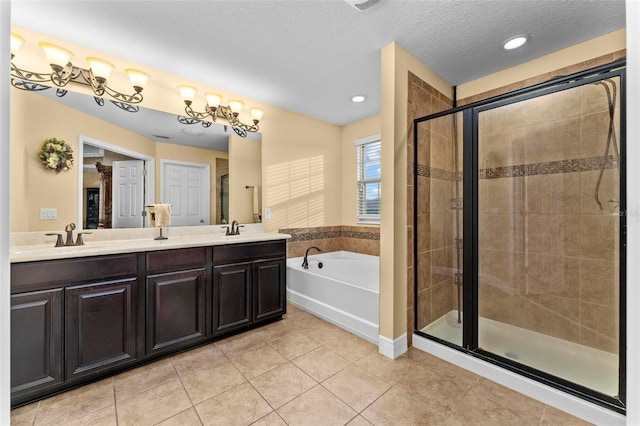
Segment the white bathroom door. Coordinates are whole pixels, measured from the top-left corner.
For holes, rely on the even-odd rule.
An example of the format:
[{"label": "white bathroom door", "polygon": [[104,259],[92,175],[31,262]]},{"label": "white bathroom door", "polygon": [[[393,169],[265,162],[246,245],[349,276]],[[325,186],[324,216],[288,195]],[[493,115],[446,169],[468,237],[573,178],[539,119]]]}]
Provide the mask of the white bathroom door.
[{"label": "white bathroom door", "polygon": [[114,161],[112,165],[113,166],[112,195],[112,228],[135,228],[143,226],[143,219],[142,214],[143,210],[144,166],[144,162],[140,160],[133,160],[129,161]]},{"label": "white bathroom door", "polygon": [[163,203],[168,203],[172,205],[171,226],[210,225],[210,166],[206,164],[188,163],[165,160],[161,160],[161,186],[162,190],[161,199]]}]

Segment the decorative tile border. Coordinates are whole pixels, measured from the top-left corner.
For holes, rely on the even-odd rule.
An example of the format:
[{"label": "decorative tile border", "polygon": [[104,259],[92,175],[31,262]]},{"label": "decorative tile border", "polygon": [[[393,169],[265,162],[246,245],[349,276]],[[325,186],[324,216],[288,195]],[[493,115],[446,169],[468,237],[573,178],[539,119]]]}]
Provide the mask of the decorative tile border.
[{"label": "decorative tile border", "polygon": [[[613,156],[606,157],[596,157],[536,163],[481,169],[479,171],[479,179],[488,179],[518,177],[565,173],[572,173],[586,171],[602,170],[603,164],[605,169],[617,169],[617,162]],[[418,176],[426,177],[449,181],[453,181],[457,179],[462,179],[462,173],[458,172],[453,172],[435,168],[420,164],[414,165]]]},{"label": "decorative tile border", "polygon": [[290,242],[316,240],[323,239],[338,238],[342,238],[340,237],[368,240],[379,240],[380,236],[379,232],[368,232],[356,231],[342,228],[351,228],[344,226],[339,230],[335,230],[336,227],[303,228],[296,228],[280,229],[278,232],[292,235]]},{"label": "decorative tile border", "polygon": [[595,157],[547,162],[518,165],[485,169],[479,170],[479,179],[489,179],[511,177],[517,177],[565,173],[572,173],[586,171],[600,170],[603,166],[607,169],[616,169],[617,163],[612,155],[607,157]]}]

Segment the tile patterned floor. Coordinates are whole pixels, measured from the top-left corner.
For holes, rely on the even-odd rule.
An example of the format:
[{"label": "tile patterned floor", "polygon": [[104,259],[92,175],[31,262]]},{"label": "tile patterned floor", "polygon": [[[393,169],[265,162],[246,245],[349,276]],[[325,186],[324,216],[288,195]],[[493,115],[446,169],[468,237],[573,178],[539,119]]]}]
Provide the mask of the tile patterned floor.
[{"label": "tile patterned floor", "polygon": [[350,425],[586,425],[583,421],[413,348],[399,359],[392,361],[378,354],[376,346],[315,317],[289,304],[287,316],[282,321],[186,352],[14,410],[11,414],[12,425],[226,425]]}]

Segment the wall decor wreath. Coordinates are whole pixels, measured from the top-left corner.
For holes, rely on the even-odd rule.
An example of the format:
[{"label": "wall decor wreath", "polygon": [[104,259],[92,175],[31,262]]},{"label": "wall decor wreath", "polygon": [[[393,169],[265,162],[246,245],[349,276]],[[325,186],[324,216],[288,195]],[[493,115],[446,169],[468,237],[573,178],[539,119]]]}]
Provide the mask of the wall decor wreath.
[{"label": "wall decor wreath", "polygon": [[58,173],[62,171],[69,171],[73,163],[73,149],[63,140],[59,140],[55,138],[51,138],[46,140],[43,144],[39,154],[39,157],[47,170],[54,171]]}]

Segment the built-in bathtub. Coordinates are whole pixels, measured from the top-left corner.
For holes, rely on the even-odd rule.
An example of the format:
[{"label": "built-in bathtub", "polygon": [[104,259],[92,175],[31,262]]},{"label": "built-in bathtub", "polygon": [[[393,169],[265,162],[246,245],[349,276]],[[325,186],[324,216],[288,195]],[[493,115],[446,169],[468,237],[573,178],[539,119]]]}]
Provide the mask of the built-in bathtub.
[{"label": "built-in bathtub", "polygon": [[309,312],[378,345],[379,311],[379,257],[344,251],[333,252],[316,254],[308,256],[309,269],[302,269],[303,257],[287,259],[287,299],[292,303]]}]

